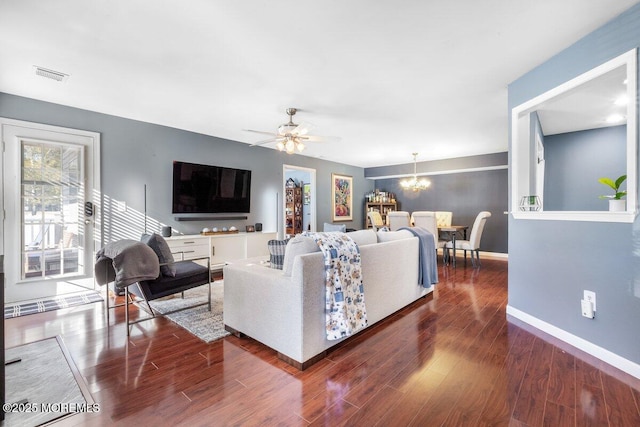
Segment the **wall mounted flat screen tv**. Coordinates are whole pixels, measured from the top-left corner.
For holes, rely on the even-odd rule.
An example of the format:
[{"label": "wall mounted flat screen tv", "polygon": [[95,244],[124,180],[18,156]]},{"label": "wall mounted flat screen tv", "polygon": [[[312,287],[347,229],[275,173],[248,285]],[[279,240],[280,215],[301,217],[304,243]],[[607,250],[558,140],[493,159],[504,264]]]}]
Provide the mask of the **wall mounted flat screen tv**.
[{"label": "wall mounted flat screen tv", "polygon": [[250,207],[251,171],[231,168],[174,161],[173,166],[173,180],[172,213],[176,214],[203,213],[250,213]]}]

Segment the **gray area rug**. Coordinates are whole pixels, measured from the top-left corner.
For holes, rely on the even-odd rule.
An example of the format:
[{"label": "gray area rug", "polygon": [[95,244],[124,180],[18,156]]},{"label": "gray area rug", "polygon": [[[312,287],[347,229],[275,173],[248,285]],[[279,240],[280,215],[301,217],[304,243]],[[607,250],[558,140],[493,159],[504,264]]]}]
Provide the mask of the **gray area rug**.
[{"label": "gray area rug", "polygon": [[[5,420],[2,425],[11,426],[36,426],[86,410],[87,405],[93,405],[94,402],[87,390],[85,395],[74,373],[78,371],[59,337],[55,337],[7,349],[5,353],[6,361],[20,357],[20,362],[8,364],[5,368],[6,388]],[[88,390],[83,382],[84,389]]]},{"label": "gray area rug", "polygon": [[[224,286],[222,281],[217,281],[211,284],[211,311],[208,311],[208,306],[202,306],[167,315],[166,317],[198,337],[208,343],[229,335],[231,334],[224,329],[223,316],[223,308]],[[206,302],[208,294],[207,286],[202,286],[184,292],[184,299],[177,293],[173,298],[167,299],[155,300],[150,303],[153,309],[161,313],[165,313],[174,310],[202,302]]]}]

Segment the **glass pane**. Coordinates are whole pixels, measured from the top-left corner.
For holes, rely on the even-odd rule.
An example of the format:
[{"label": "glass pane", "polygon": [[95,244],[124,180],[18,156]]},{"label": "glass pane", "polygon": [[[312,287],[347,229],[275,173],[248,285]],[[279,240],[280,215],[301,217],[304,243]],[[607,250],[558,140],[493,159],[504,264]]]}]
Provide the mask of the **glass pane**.
[{"label": "glass pane", "polygon": [[81,265],[78,261],[83,252],[82,242],[79,238],[84,232],[81,212],[83,197],[82,185],[79,166],[82,152],[80,148],[70,147],[55,144],[33,143],[23,143],[22,195],[24,259],[22,277],[45,277],[83,273]]}]

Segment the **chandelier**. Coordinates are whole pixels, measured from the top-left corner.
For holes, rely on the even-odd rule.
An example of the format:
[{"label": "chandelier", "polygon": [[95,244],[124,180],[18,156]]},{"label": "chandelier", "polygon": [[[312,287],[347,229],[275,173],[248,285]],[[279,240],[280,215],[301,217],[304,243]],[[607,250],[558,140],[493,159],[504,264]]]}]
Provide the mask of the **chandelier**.
[{"label": "chandelier", "polygon": [[297,137],[287,133],[284,137],[284,141],[278,141],[276,146],[279,151],[284,151],[288,154],[293,154],[296,149],[300,152],[304,151],[305,146],[301,140]]},{"label": "chandelier", "polygon": [[415,192],[426,189],[430,186],[430,182],[426,179],[422,179],[418,180],[417,173],[417,164],[416,159],[418,153],[412,153],[414,161],[414,173],[412,178],[401,181],[400,184],[404,189],[411,190]]}]

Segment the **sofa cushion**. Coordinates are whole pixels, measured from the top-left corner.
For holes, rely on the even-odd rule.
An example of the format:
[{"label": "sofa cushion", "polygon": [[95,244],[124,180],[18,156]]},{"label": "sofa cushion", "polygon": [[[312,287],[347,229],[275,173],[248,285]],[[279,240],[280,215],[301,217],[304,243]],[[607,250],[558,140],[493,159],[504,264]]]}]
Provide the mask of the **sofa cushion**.
[{"label": "sofa cushion", "polygon": [[142,234],[140,241],[146,244],[153,249],[157,256],[161,265],[160,268],[162,275],[169,277],[176,277],[176,268],[174,262],[174,258],[168,245],[165,239],[157,233],[150,234]]},{"label": "sofa cushion", "polygon": [[284,261],[285,252],[288,240],[269,240],[267,243],[270,256],[270,267],[282,270]]},{"label": "sofa cushion", "polygon": [[376,232],[372,229],[368,229],[364,230],[358,230],[346,233],[358,246],[370,244],[374,244],[378,242]]},{"label": "sofa cushion", "polygon": [[410,231],[406,230],[400,230],[396,231],[377,231],[377,239],[379,243],[384,242],[402,239],[413,238],[414,236]]},{"label": "sofa cushion", "polygon": [[283,272],[284,276],[291,276],[295,257],[302,254],[315,252],[319,252],[320,249],[316,242],[310,237],[304,236],[297,236],[291,239],[290,239],[287,245],[284,258]]},{"label": "sofa cushion", "polygon": [[346,232],[346,225],[344,224],[334,224],[324,222],[323,231],[326,232]]},{"label": "sofa cushion", "polygon": [[[209,283],[210,273],[207,266],[202,266],[192,261],[182,261],[174,264],[174,269],[178,272],[173,276],[167,276],[161,275],[155,280],[139,282],[142,291],[147,300],[152,300],[180,292]],[[136,286],[131,286],[130,289],[136,295],[142,297]]]}]

